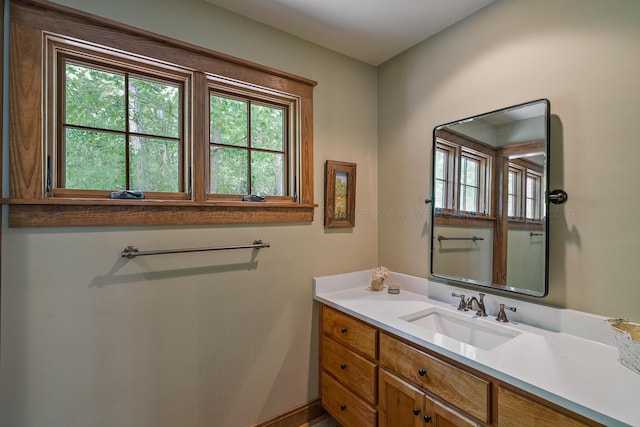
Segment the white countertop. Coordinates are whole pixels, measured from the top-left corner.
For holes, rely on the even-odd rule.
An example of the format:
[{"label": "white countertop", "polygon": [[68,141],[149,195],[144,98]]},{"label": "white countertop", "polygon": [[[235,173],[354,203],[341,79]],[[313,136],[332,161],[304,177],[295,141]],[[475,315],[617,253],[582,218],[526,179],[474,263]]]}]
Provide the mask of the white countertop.
[{"label": "white countertop", "polygon": [[[640,426],[640,376],[617,361],[618,354],[606,318],[572,310],[553,308],[505,297],[487,294],[484,298],[488,317],[480,318],[471,311],[463,313],[474,322],[481,322],[490,328],[500,327],[519,332],[518,336],[491,350],[484,350],[449,338],[404,320],[400,317],[433,307],[445,308],[458,315],[462,313],[455,310],[460,299],[451,296],[451,291],[476,296],[478,292],[446,285],[406,275],[391,273],[384,284],[399,284],[401,293],[395,296],[385,291],[376,292],[369,289],[369,270],[347,274],[314,278],[314,299],[424,347],[432,350],[608,426]],[[494,321],[499,303],[517,307],[517,312],[506,311],[510,322],[505,324]]]}]

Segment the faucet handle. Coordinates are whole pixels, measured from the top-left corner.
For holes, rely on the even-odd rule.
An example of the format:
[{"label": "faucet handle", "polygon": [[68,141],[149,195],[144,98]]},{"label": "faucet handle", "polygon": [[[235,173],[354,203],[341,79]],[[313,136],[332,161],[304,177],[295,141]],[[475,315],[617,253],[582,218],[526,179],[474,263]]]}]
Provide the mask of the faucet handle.
[{"label": "faucet handle", "polygon": [[498,321],[506,323],[509,322],[505,312],[505,308],[513,312],[516,312],[516,307],[514,307],[504,306],[506,305],[501,303],[500,305],[499,303],[500,309],[496,319]]},{"label": "faucet handle", "polygon": [[457,310],[462,311],[468,311],[467,306],[465,300],[466,295],[462,294],[458,294],[454,292],[453,291],[451,295],[454,297],[458,297],[460,298],[460,302],[458,306]]}]

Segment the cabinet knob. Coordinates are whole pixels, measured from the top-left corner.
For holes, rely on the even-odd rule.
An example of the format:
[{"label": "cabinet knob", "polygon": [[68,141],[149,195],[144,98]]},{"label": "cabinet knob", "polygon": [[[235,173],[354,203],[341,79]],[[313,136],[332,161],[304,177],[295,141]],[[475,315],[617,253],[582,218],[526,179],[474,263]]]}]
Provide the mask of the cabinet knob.
[{"label": "cabinet knob", "polygon": [[345,370],[347,367],[347,365],[345,364],[341,364],[340,367],[341,370]]},{"label": "cabinet knob", "polygon": [[432,419],[432,417],[428,415],[425,415],[424,418],[424,422],[426,423],[430,423]]},{"label": "cabinet knob", "polygon": [[341,411],[346,411],[347,408],[346,405],[341,405],[340,408]]},{"label": "cabinet knob", "polygon": [[341,331],[341,333],[346,334],[347,332],[347,328],[342,328]]},{"label": "cabinet knob", "polygon": [[414,415],[416,415],[416,416],[420,414],[421,411],[420,408],[415,408],[413,411]]},{"label": "cabinet knob", "polygon": [[424,369],[420,369],[418,372],[419,375],[421,376],[425,376],[426,374],[426,370]]}]

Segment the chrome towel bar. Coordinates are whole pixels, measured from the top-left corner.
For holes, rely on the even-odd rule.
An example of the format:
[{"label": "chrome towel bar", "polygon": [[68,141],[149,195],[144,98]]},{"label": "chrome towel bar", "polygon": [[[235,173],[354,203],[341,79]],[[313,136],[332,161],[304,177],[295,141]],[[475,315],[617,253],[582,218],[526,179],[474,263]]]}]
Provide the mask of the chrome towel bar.
[{"label": "chrome towel bar", "polygon": [[269,248],[271,244],[265,243],[258,239],[253,242],[253,244],[243,245],[216,246],[212,247],[193,248],[173,249],[146,251],[139,251],[137,247],[131,246],[126,247],[121,253],[121,257],[131,259],[140,256],[166,254],[178,253],[211,251],[222,250],[245,249],[254,249]]},{"label": "chrome towel bar", "polygon": [[437,239],[438,241],[447,240],[469,240],[473,241],[484,240],[484,238],[479,237],[475,236],[469,237],[458,237],[460,238],[445,237],[441,235],[438,235]]}]

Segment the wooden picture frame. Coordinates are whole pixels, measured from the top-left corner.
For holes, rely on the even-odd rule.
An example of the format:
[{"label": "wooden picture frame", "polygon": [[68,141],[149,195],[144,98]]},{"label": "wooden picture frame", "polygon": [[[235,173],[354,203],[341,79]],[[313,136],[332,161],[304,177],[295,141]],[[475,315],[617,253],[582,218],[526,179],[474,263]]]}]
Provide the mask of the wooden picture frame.
[{"label": "wooden picture frame", "polygon": [[355,227],[356,176],[356,164],[346,162],[327,160],[325,166],[325,207],[324,224],[325,228],[350,228]]}]

